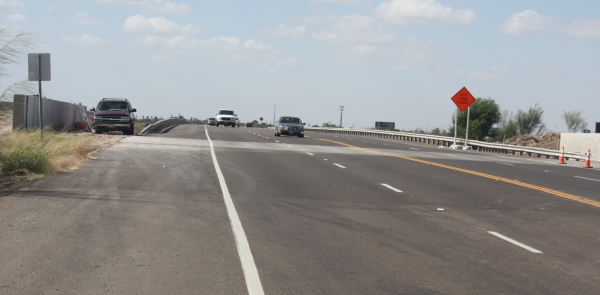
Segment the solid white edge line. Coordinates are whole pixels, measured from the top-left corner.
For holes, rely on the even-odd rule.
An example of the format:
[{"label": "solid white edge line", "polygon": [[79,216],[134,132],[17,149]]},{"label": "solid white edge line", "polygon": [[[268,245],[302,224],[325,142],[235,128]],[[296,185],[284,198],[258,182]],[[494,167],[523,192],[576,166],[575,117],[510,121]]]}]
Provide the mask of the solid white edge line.
[{"label": "solid white edge line", "polygon": [[495,236],[511,243],[518,246],[523,248],[534,253],[541,254],[542,252],[536,249],[521,243],[517,241],[502,235],[496,232],[490,231],[487,232]]},{"label": "solid white edge line", "polygon": [[587,180],[600,182],[600,180],[588,178],[577,176],[573,176],[576,178],[584,179]]},{"label": "solid white edge line", "polygon": [[396,192],[402,193],[404,191],[402,191],[387,184],[383,183],[381,183],[381,185],[387,188]]},{"label": "solid white edge line", "polygon": [[341,168],[345,168],[343,169],[347,168],[339,164],[335,163],[334,164],[334,165],[340,167]]},{"label": "solid white edge line", "polygon": [[206,135],[210,146],[212,158],[222,191],[224,200],[227,210],[239,255],[248,291],[248,294],[254,295],[255,294],[260,295],[264,294],[264,292],[251,250],[242,225],[229,192],[225,179],[218,163],[214,149],[213,143],[209,136],[208,131],[205,126]]}]

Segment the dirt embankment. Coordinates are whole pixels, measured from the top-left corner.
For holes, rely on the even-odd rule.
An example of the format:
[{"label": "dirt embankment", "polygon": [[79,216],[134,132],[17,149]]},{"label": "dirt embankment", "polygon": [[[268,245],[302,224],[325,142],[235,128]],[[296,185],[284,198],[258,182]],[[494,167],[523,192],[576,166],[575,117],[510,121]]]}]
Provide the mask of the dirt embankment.
[{"label": "dirt embankment", "polygon": [[514,145],[530,147],[541,148],[555,150],[559,150],[560,138],[560,132],[551,132],[542,136],[528,135],[516,136],[505,140],[504,144],[509,144]]}]

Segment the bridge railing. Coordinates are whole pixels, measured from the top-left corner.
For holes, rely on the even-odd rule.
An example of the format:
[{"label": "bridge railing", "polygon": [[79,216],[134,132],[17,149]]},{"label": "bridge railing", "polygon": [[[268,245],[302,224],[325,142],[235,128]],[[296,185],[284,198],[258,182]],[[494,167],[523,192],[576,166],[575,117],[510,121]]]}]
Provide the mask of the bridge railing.
[{"label": "bridge railing", "polygon": [[188,124],[189,122],[184,119],[173,118],[169,119],[164,119],[146,126],[140,133],[140,135],[145,135],[151,133],[158,133],[162,131],[166,130],[169,128],[177,126],[177,125]]},{"label": "bridge railing", "polygon": [[[305,130],[314,132],[342,134],[394,139],[413,142],[429,144],[457,149],[470,149],[482,152],[506,154],[519,155],[523,155],[558,159],[560,156],[560,151],[556,150],[521,146],[504,144],[484,142],[475,140],[468,140],[466,147],[464,144],[464,139],[454,139],[454,137],[415,133],[394,131],[366,129],[333,128],[319,127],[305,127]],[[577,153],[564,153],[565,160],[574,159],[578,161],[585,160],[585,155]]]}]

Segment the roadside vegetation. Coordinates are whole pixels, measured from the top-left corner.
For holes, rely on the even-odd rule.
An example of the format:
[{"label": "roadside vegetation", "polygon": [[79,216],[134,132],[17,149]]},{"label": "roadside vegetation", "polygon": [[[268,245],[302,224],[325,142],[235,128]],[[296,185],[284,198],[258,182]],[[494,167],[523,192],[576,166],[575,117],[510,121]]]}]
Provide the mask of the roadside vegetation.
[{"label": "roadside vegetation", "polygon": [[93,153],[92,142],[94,137],[88,136],[81,136],[80,134],[58,133],[49,130],[44,130],[44,138],[43,143],[40,139],[40,132],[31,132],[19,131],[6,134],[0,134],[0,178],[9,178],[13,176],[26,176],[29,178],[34,178],[51,173],[68,171],[73,168],[77,167],[88,159],[88,154]]},{"label": "roadside vegetation", "polygon": [[[545,138],[555,138],[555,132],[549,132],[543,120],[544,110],[538,103],[526,110],[518,110],[516,114],[507,110],[501,111],[499,105],[491,98],[483,99],[479,97],[471,107],[469,126],[469,139],[499,142],[520,142],[517,138],[521,137],[534,138],[538,140]],[[583,111],[575,111],[569,112],[565,111],[562,117],[565,121],[568,132],[582,132],[588,126],[582,116]],[[467,111],[458,114],[458,120],[457,137],[464,138],[466,134]],[[441,135],[454,136],[454,113],[448,131],[443,131]]]},{"label": "roadside vegetation", "polygon": [[565,121],[565,123],[569,132],[573,133],[578,132],[583,132],[588,127],[588,123],[583,120],[582,115],[582,111],[571,111],[573,112],[564,111],[564,112],[562,116]]},{"label": "roadside vegetation", "polygon": [[21,131],[11,132],[12,126],[12,108],[10,103],[4,102],[0,104],[0,195],[10,191],[13,187],[17,187],[22,183],[49,174],[71,170],[88,160],[91,154],[97,149],[93,143],[94,137],[83,133],[59,133],[48,129],[44,130],[44,139],[42,143],[39,132],[31,132]]},{"label": "roadside vegetation", "polygon": [[9,28],[0,28],[0,86],[2,90],[0,94],[0,101],[12,101],[14,94],[34,93],[35,89],[34,84],[30,83],[27,78],[14,82],[7,86],[5,83],[11,75],[9,70],[12,65],[17,65],[22,63],[26,55],[25,53],[29,50],[35,47],[31,40],[32,36],[27,33],[13,33]]}]

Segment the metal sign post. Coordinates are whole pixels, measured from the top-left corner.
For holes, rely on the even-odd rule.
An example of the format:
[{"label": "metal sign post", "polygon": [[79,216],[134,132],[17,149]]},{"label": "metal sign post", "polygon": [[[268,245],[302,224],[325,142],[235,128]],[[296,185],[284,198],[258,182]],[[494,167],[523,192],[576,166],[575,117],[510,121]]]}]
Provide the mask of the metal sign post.
[{"label": "metal sign post", "polygon": [[43,118],[42,97],[43,99],[42,90],[42,81],[51,81],[50,53],[28,53],[28,59],[29,81],[38,81],[39,93],[39,125],[42,142],[43,140]]},{"label": "metal sign post", "polygon": [[39,127],[40,129],[41,141],[43,141],[43,121],[42,102],[42,90],[41,75],[42,77],[41,68],[42,68],[41,61],[41,55],[37,53],[38,73],[38,78],[39,98]]},{"label": "metal sign post", "polygon": [[465,147],[469,146],[468,145],[468,137],[469,129],[470,113],[470,106],[468,107],[467,118],[466,130]]},{"label": "metal sign post", "polygon": [[454,137],[454,141],[453,145],[456,145],[457,131],[457,122],[458,112],[458,108],[454,113],[455,124]]}]

